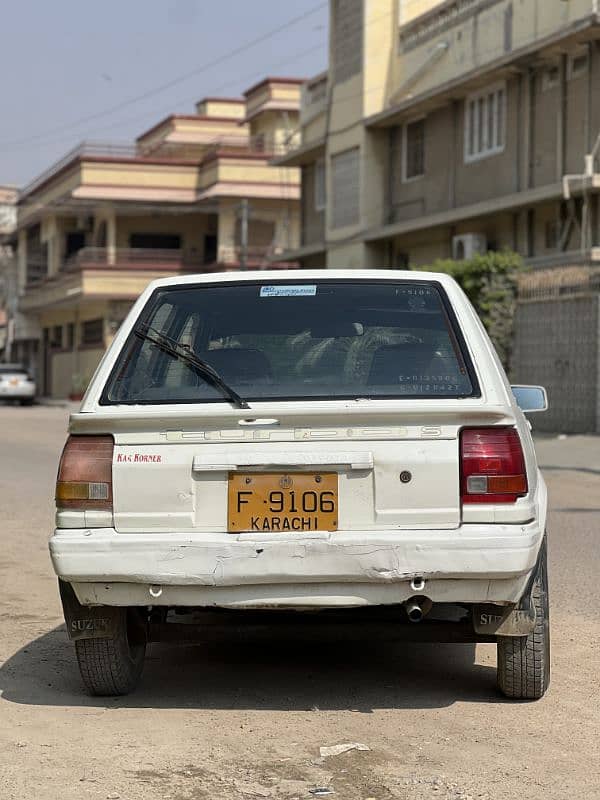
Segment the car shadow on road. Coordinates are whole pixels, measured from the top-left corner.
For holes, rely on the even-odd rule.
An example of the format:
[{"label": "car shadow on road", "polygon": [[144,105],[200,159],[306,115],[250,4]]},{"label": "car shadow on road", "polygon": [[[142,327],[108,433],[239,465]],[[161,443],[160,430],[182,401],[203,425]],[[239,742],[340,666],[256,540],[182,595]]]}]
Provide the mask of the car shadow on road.
[{"label": "car shadow on road", "polygon": [[80,681],[74,651],[62,625],[32,641],[16,653],[0,667],[0,692],[3,700],[15,703],[48,706],[265,710],[348,710],[367,714],[377,709],[405,709],[446,707],[458,702],[502,702],[495,686],[495,666],[475,662],[475,644],[399,643],[370,639],[368,632],[349,641],[341,636],[325,643],[312,641],[308,631],[292,641],[275,635],[239,636],[234,632],[219,641],[192,645],[153,644],[149,647],[142,682],[137,691],[128,697],[114,699],[88,697]]}]

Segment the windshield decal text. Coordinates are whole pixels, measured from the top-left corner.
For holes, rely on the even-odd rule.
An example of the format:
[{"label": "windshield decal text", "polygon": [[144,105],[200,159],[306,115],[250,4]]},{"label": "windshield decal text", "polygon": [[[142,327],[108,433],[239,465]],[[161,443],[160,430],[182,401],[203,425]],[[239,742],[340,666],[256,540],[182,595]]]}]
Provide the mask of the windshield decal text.
[{"label": "windshield decal text", "polygon": [[293,285],[282,286],[272,285],[270,286],[262,286],[260,290],[260,298],[281,297],[312,297],[317,295],[317,285]]}]

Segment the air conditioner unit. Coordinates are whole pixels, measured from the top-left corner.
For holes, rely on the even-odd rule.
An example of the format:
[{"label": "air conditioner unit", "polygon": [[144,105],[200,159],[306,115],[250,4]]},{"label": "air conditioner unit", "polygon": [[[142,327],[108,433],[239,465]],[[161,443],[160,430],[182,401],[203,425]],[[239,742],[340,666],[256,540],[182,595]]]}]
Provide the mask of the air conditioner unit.
[{"label": "air conditioner unit", "polygon": [[467,260],[473,258],[475,255],[487,252],[487,237],[483,234],[470,233],[456,236],[452,240],[452,257],[456,260]]}]

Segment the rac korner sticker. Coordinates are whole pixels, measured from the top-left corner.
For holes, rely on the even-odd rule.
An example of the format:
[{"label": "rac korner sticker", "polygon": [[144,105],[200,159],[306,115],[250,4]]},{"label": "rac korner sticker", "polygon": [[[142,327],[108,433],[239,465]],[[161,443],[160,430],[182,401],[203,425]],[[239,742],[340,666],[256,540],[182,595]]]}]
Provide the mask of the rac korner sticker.
[{"label": "rac korner sticker", "polygon": [[281,297],[312,297],[317,295],[317,285],[272,285],[270,286],[262,286],[260,290],[260,298]]},{"label": "rac korner sticker", "polygon": [[135,463],[140,464],[163,463],[162,455],[158,454],[146,454],[137,452],[135,453],[118,453],[116,456],[116,463]]}]

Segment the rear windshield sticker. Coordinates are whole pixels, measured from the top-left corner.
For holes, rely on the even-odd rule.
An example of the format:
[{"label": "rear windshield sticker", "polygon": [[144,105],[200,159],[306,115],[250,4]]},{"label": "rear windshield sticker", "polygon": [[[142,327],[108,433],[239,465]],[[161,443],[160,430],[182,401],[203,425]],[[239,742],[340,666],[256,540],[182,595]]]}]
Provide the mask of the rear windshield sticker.
[{"label": "rear windshield sticker", "polygon": [[262,286],[260,292],[260,298],[275,297],[312,297],[317,295],[317,285],[272,285],[270,286]]}]

